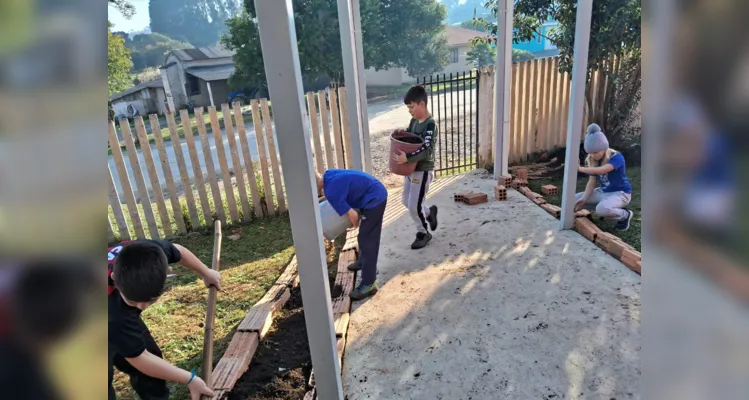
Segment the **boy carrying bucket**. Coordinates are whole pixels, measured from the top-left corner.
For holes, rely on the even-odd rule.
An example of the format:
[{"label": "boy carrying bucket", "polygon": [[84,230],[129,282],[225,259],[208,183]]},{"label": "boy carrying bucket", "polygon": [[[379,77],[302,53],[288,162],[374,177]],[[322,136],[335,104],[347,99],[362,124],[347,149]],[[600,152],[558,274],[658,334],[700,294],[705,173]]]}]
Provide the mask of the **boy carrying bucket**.
[{"label": "boy carrying bucket", "polygon": [[[318,192],[324,195],[327,201],[339,216],[347,215],[354,227],[359,227],[358,241],[359,247],[359,260],[348,266],[348,270],[355,271],[362,270],[361,284],[351,292],[350,297],[354,300],[361,300],[375,294],[378,289],[376,281],[377,265],[383,220],[385,210],[387,202],[387,191],[383,184],[371,175],[361,171],[332,169],[326,171],[323,176],[316,172],[316,180]],[[361,223],[359,223],[359,214],[356,209],[361,210]]]},{"label": "boy carrying bucket", "polygon": [[404,98],[404,102],[407,106],[412,118],[406,131],[419,136],[423,139],[423,145],[412,153],[406,153],[402,151],[396,151],[392,156],[393,160],[399,164],[416,163],[415,171],[409,176],[404,177],[402,200],[417,228],[416,239],[411,245],[411,249],[420,249],[425,247],[432,238],[429,229],[435,231],[438,225],[437,214],[438,210],[436,206],[427,206],[425,200],[431,183],[434,178],[434,148],[437,138],[437,125],[426,108],[428,99],[426,90],[423,86],[417,85],[410,88]]}]

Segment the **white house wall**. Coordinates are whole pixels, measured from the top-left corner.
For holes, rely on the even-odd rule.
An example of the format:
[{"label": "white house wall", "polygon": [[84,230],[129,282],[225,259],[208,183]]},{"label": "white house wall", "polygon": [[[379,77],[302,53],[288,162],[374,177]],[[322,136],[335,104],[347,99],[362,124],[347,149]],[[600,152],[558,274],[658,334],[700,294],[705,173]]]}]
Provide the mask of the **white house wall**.
[{"label": "white house wall", "polygon": [[377,71],[371,68],[365,70],[365,78],[367,86],[397,86],[403,83],[402,72],[403,68],[393,68]]}]

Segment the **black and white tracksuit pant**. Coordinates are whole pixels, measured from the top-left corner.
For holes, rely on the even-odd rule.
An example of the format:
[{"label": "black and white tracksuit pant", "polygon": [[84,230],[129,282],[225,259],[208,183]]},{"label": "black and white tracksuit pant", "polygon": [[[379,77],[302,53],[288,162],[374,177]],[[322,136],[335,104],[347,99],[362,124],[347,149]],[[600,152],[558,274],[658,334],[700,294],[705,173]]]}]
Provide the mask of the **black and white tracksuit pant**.
[{"label": "black and white tracksuit pant", "polygon": [[427,219],[429,215],[429,208],[426,204],[426,197],[431,183],[434,178],[434,171],[415,171],[410,175],[404,177],[403,191],[402,198],[403,205],[407,208],[412,219],[415,223],[417,228],[418,233],[428,233],[428,224]]}]

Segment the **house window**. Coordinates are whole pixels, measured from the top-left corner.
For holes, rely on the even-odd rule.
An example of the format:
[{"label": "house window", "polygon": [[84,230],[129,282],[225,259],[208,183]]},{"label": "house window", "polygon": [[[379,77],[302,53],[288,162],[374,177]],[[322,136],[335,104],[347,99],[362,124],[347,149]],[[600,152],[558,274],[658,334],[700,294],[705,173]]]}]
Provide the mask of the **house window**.
[{"label": "house window", "polygon": [[187,83],[186,81],[187,91],[188,95],[191,96],[197,95],[201,93],[199,79],[192,75],[187,75]]},{"label": "house window", "polygon": [[452,48],[452,63],[455,63],[459,62],[459,50],[458,48],[454,48],[453,50]]}]

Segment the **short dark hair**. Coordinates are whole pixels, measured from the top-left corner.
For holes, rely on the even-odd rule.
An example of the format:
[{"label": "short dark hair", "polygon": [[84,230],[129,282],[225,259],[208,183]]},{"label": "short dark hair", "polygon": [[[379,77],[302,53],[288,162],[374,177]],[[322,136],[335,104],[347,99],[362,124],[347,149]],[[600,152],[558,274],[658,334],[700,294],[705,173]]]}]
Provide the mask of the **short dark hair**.
[{"label": "short dark hair", "polygon": [[124,246],[117,256],[113,269],[113,278],[115,286],[127,300],[138,302],[148,302],[156,299],[161,295],[165,284],[168,267],[168,259],[162,248],[156,244],[145,241],[136,241]]},{"label": "short dark hair", "polygon": [[422,85],[417,85],[410,87],[404,98],[404,103],[407,105],[411,103],[415,103],[424,102],[425,106],[428,102],[428,98],[426,90]]}]

